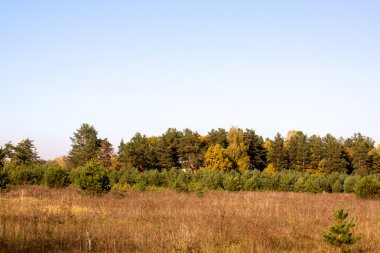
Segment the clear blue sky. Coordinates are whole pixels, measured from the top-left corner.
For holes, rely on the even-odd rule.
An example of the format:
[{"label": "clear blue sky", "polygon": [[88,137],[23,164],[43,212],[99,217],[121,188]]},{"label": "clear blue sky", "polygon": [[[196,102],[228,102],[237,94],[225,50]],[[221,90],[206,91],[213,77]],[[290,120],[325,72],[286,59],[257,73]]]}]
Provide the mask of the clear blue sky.
[{"label": "clear blue sky", "polygon": [[348,137],[357,131],[380,142],[380,1],[321,0],[299,1],[230,1],[212,0],[90,1],[30,1],[2,0],[0,4],[0,69],[1,107],[0,146],[11,140],[14,144],[27,137],[34,140],[40,156],[46,159],[67,154],[71,146],[70,138],[83,122],[94,125],[102,138],[108,137],[116,148],[122,138],[129,140],[137,131],[149,135],[161,135],[169,126],[179,129],[190,128],[204,135],[213,128],[235,126],[254,129],[259,135],[272,138],[278,131],[284,135],[291,129],[303,130],[308,135],[330,133],[337,137]]}]

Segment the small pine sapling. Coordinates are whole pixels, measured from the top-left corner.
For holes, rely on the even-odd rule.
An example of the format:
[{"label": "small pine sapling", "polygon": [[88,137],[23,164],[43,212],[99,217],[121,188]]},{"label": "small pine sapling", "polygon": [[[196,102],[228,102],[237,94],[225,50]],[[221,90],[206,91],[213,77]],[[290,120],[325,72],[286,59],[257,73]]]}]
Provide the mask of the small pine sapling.
[{"label": "small pine sapling", "polygon": [[336,222],[330,226],[328,231],[322,234],[322,239],[326,242],[339,248],[339,252],[350,252],[350,247],[354,244],[359,240],[360,240],[360,236],[354,236],[351,230],[355,225],[352,218],[350,221],[346,221],[348,214],[349,209],[345,210],[341,208],[334,210],[334,217]]}]

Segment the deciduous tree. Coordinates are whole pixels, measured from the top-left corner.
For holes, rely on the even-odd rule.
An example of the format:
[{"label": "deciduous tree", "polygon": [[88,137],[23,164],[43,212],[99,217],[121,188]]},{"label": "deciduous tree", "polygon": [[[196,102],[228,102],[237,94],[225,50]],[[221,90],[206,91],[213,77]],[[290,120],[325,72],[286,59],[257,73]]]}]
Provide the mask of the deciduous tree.
[{"label": "deciduous tree", "polygon": [[225,148],[224,148],[219,144],[215,144],[217,145],[210,146],[206,152],[205,155],[205,161],[207,168],[211,169],[212,170],[219,170],[223,172],[226,172],[231,170],[233,166],[233,164]]},{"label": "deciduous tree", "polygon": [[249,168],[250,160],[247,152],[248,150],[244,140],[244,134],[242,129],[232,127],[229,131],[227,137],[228,144],[227,151],[228,154],[230,158],[233,163],[233,167],[241,172],[247,171]]}]

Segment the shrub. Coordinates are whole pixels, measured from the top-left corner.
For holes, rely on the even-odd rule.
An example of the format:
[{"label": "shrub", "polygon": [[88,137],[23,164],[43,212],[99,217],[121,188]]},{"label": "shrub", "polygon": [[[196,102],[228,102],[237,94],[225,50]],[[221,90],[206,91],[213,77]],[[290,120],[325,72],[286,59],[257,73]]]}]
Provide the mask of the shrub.
[{"label": "shrub", "polygon": [[296,176],[294,173],[290,172],[280,172],[279,175],[278,190],[281,191],[293,191],[295,182],[296,182]]},{"label": "shrub", "polygon": [[110,191],[110,181],[107,169],[99,161],[91,160],[81,169],[79,169],[79,174],[78,183],[80,188],[90,193],[102,193]]},{"label": "shrub", "polygon": [[272,173],[265,172],[261,173],[261,178],[260,176],[262,188],[263,190],[274,191],[278,189],[278,180],[279,178],[278,173]]},{"label": "shrub", "polygon": [[195,192],[198,197],[203,197],[205,192],[207,191],[206,187],[204,186],[202,182],[198,181],[194,181],[189,184],[189,190],[193,192]]},{"label": "shrub", "polygon": [[341,180],[336,180],[334,184],[333,184],[331,188],[333,193],[339,193],[343,191],[343,186],[341,182],[339,181]]},{"label": "shrub", "polygon": [[213,190],[222,189],[223,187],[223,175],[220,171],[216,170],[212,170],[206,169],[202,171],[201,172],[201,179],[204,186],[208,189]]},{"label": "shrub", "polygon": [[118,181],[123,183],[125,182],[131,185],[135,184],[137,182],[137,178],[140,172],[135,168],[131,169],[122,169],[123,172],[122,173],[121,179]]},{"label": "shrub", "polygon": [[235,171],[231,171],[231,172],[225,174],[223,178],[223,188],[228,191],[239,191],[242,187],[242,185],[240,175],[239,173]]},{"label": "shrub", "polygon": [[357,183],[355,188],[355,192],[358,197],[363,198],[379,197],[380,195],[380,182],[373,176],[366,176],[362,178],[361,178],[359,182]]},{"label": "shrub", "polygon": [[14,185],[31,184],[36,185],[40,184],[43,182],[44,174],[45,171],[43,167],[39,166],[35,166],[31,167],[23,165],[21,166],[17,166],[9,169],[8,171],[9,175],[10,183]]},{"label": "shrub", "polygon": [[343,187],[345,193],[353,193],[355,190],[355,186],[358,182],[360,179],[360,177],[358,176],[349,176],[345,179]]},{"label": "shrub", "polygon": [[4,189],[8,188],[8,187],[10,183],[9,176],[8,177],[8,172],[6,170],[2,169],[0,169],[0,189]]},{"label": "shrub", "polygon": [[177,178],[171,186],[175,191],[180,192],[185,192],[189,191],[189,185],[191,182],[191,173],[185,172],[180,171]]},{"label": "shrub", "polygon": [[125,196],[127,192],[127,191],[129,188],[128,184],[124,183],[125,184],[119,183],[115,183],[117,184],[112,184],[111,190],[110,191],[116,195],[118,195]]},{"label": "shrub", "polygon": [[302,175],[298,176],[298,177],[294,185],[294,190],[297,192],[304,192],[305,190],[305,178]]},{"label": "shrub", "polygon": [[69,177],[69,173],[64,169],[57,165],[51,165],[45,169],[44,180],[46,185],[51,188],[56,188],[65,187],[69,185],[70,183]]},{"label": "shrub", "polygon": [[[340,183],[341,187],[342,188],[344,182],[347,175],[342,173],[334,172],[327,176],[327,180],[329,188],[329,192],[334,192],[333,187],[334,184],[337,184],[335,185],[336,189],[334,190],[339,190],[338,187],[338,183]],[[335,182],[340,181],[337,183]]]},{"label": "shrub", "polygon": [[250,191],[260,190],[262,189],[261,180],[261,175],[260,171],[256,170],[252,171],[248,171],[244,173],[241,177],[243,190]]},{"label": "shrub", "polygon": [[323,192],[323,191],[320,184],[319,180],[319,176],[308,176],[304,182],[303,189],[303,191],[307,192],[318,193]]}]

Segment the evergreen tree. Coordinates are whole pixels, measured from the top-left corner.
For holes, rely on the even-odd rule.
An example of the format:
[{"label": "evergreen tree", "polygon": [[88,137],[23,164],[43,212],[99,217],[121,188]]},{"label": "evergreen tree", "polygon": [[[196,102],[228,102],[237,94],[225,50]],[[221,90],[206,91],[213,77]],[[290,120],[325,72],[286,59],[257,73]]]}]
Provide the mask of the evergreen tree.
[{"label": "evergreen tree", "polygon": [[287,169],[288,169],[288,165],[287,158],[284,146],[284,140],[280,133],[277,133],[273,141],[270,142],[267,155],[268,157],[268,162],[272,164],[276,171]]},{"label": "evergreen tree", "polygon": [[26,166],[38,164],[37,163],[39,162],[39,157],[35,147],[33,143],[33,141],[28,138],[26,139],[25,139],[20,142],[15,146],[10,142],[5,145],[5,149],[3,150],[4,156],[5,156],[10,159],[13,164],[18,165],[28,165]]},{"label": "evergreen tree", "polygon": [[201,136],[197,132],[193,132],[189,129],[185,129],[183,132],[183,135],[179,142],[178,151],[180,162],[183,168],[188,168],[194,170],[198,168],[203,165],[203,157],[202,150],[205,143],[201,141]]},{"label": "evergreen tree", "polygon": [[142,171],[148,169],[154,169],[157,167],[157,163],[156,158],[154,154],[154,149],[146,136],[139,133],[136,133],[128,143],[126,144],[122,141],[119,148],[119,155],[120,159],[126,166],[131,167],[137,168]]},{"label": "evergreen tree", "polygon": [[373,150],[369,153],[370,161],[370,169],[371,173],[380,173],[380,152],[376,151],[377,150]]},{"label": "evergreen tree", "polygon": [[125,144],[124,139],[122,139],[118,147],[117,158],[117,162],[120,166],[121,167],[126,167],[128,166],[127,149],[126,142]]},{"label": "evergreen tree", "polygon": [[70,166],[75,167],[85,165],[89,161],[97,157],[98,153],[98,149],[100,146],[100,141],[97,137],[97,132],[94,127],[87,124],[82,124],[80,128],[74,133],[74,137],[70,138],[72,142],[72,148],[69,153],[68,157],[68,161]]},{"label": "evergreen tree", "polygon": [[369,155],[370,151],[374,149],[374,142],[371,138],[364,136],[360,133],[355,133],[353,137],[347,139],[344,144],[346,150],[349,157],[351,161],[354,172],[355,173],[360,175],[364,175],[369,173],[371,168],[370,167],[370,157]]},{"label": "evergreen tree", "polygon": [[310,164],[310,169],[314,171],[316,171],[318,170],[320,161],[325,157],[325,147],[321,137],[316,135],[312,135],[309,139],[309,144]]},{"label": "evergreen tree", "polygon": [[218,128],[217,130],[213,129],[209,132],[208,133],[206,137],[207,148],[217,144],[219,144],[221,147],[226,148],[228,144],[227,141],[227,134],[226,130],[222,128]]},{"label": "evergreen tree", "polygon": [[180,167],[179,157],[178,150],[179,143],[182,136],[182,133],[174,128],[169,128],[158,140],[155,150],[156,153],[159,166],[162,169],[170,169],[174,167]]},{"label": "evergreen tree", "polygon": [[4,147],[0,147],[0,168],[2,168],[4,166],[6,157],[6,153],[4,149],[2,148]]},{"label": "evergreen tree", "polygon": [[337,223],[332,224],[327,232],[322,234],[322,239],[326,242],[339,248],[340,252],[350,252],[350,246],[354,244],[359,240],[360,240],[360,236],[354,236],[351,230],[355,225],[352,220],[347,223],[346,219],[348,215],[348,210],[344,210],[341,208],[334,211],[334,217]]},{"label": "evergreen tree", "polygon": [[345,159],[343,147],[342,143],[343,142],[338,140],[330,134],[327,134],[323,139],[324,144],[325,148],[325,155],[324,159],[320,162],[320,168],[322,172],[328,173],[339,172],[346,173],[348,164],[347,160]]},{"label": "evergreen tree", "polygon": [[100,140],[100,145],[98,149],[98,159],[101,163],[102,161],[103,166],[107,167],[111,167],[112,161],[112,157],[114,153],[112,144],[109,142],[107,138]]},{"label": "evergreen tree", "polygon": [[305,171],[310,168],[310,158],[308,140],[307,136],[301,131],[291,131],[293,132],[289,132],[288,137],[285,143],[287,154],[289,161],[289,169],[295,170],[298,171]]},{"label": "evergreen tree", "polygon": [[244,138],[245,144],[247,147],[247,153],[249,157],[250,161],[249,169],[254,169],[263,170],[267,165],[267,158],[266,160],[267,153],[266,149],[264,147],[264,141],[262,137],[256,134],[254,130],[250,129],[246,129],[244,133]]}]

